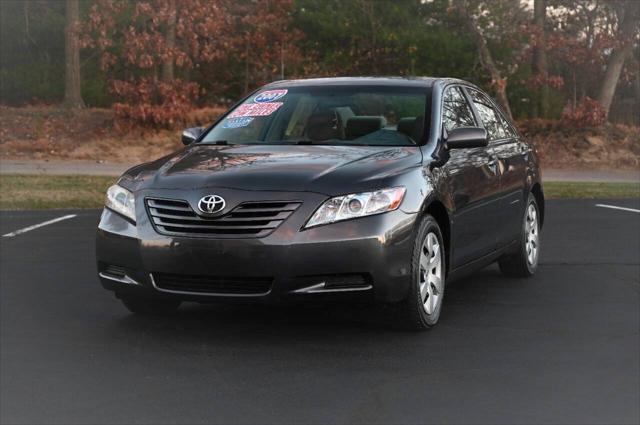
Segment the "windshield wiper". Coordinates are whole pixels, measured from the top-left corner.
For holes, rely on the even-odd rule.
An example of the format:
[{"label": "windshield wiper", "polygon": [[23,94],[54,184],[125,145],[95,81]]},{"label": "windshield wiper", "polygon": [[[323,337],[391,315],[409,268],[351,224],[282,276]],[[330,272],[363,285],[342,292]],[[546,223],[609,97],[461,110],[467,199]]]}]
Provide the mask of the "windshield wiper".
[{"label": "windshield wiper", "polygon": [[310,140],[277,140],[279,141],[275,141],[256,143],[254,144],[275,145],[310,145],[318,143]]}]

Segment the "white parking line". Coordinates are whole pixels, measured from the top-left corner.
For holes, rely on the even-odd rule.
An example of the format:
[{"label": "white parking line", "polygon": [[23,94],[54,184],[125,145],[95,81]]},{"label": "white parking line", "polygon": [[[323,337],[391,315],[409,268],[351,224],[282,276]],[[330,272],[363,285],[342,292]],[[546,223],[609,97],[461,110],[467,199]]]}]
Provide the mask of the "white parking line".
[{"label": "white parking line", "polygon": [[3,237],[10,238],[32,230],[51,224],[58,222],[76,217],[75,213],[70,215],[60,217],[47,221],[34,225],[23,228],[3,235]]},{"label": "white parking line", "polygon": [[636,209],[629,208],[616,206],[603,204],[596,204],[597,207],[607,208],[620,210],[634,212],[640,213],[640,210]]}]

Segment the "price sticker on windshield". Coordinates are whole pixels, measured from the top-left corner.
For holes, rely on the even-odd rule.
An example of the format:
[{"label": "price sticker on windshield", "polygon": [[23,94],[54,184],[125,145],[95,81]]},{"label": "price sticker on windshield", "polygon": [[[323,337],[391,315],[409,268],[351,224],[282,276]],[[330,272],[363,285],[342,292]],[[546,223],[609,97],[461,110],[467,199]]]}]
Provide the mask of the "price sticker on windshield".
[{"label": "price sticker on windshield", "polygon": [[263,103],[245,104],[241,105],[226,118],[245,117],[251,117],[266,116],[270,115],[281,107],[284,104],[281,102],[274,102],[270,103]]}]

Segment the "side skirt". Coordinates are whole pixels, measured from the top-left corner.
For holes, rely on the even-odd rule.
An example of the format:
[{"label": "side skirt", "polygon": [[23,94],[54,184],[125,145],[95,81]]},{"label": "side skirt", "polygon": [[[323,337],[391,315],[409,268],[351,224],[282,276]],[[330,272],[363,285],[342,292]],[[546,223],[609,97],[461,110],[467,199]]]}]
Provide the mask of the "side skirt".
[{"label": "side skirt", "polygon": [[447,283],[454,281],[468,275],[489,265],[494,262],[504,254],[514,250],[517,246],[518,242],[519,241],[515,240],[501,248],[486,255],[456,268],[456,269],[450,271],[447,277]]}]

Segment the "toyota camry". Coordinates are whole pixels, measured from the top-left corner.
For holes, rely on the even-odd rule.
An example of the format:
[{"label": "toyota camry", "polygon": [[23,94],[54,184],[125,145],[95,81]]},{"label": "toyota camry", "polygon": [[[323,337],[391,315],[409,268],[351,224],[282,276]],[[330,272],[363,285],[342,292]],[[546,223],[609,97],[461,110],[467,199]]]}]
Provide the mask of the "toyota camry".
[{"label": "toyota camry", "polygon": [[457,79],[408,78],[329,78],[280,81],[267,85],[246,96],[208,128],[189,128],[182,133],[183,148],[170,155],[129,169],[108,191],[97,234],[97,272],[103,287],[112,291],[133,313],[156,314],[176,311],[180,303],[238,299],[271,302],[288,300],[361,301],[387,304],[402,327],[424,330],[436,324],[441,313],[447,282],[497,261],[504,275],[526,277],[535,273],[540,255],[539,233],[544,220],[544,198],[536,152],[489,96],[473,84]]}]

